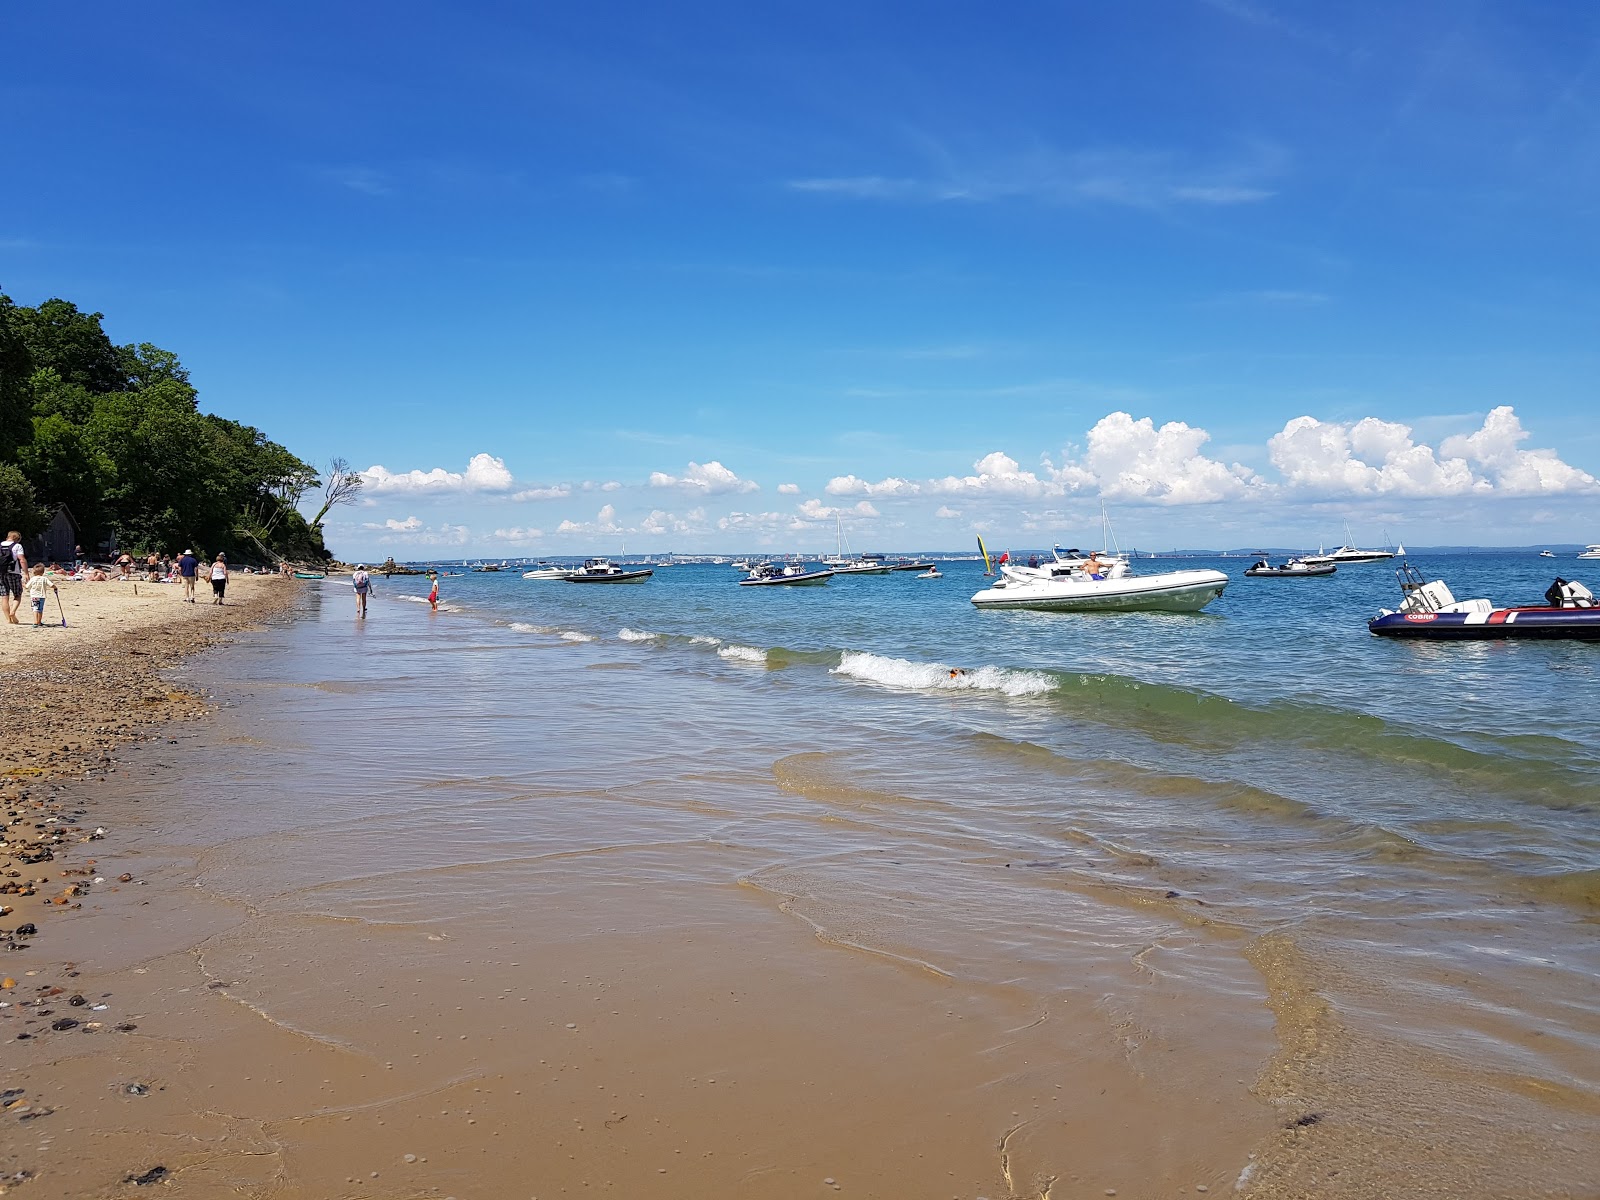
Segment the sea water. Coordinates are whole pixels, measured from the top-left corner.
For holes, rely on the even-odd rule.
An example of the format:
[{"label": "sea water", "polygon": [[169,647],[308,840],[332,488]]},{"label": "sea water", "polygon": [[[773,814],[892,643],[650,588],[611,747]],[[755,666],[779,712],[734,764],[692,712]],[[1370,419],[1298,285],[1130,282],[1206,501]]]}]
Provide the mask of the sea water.
[{"label": "sea water", "polygon": [[[1480,1195],[1577,1187],[1600,1132],[1600,925],[1600,646],[1566,642],[1404,643],[1371,637],[1364,622],[1399,597],[1392,563],[1347,566],[1325,579],[1244,579],[1247,560],[1161,560],[1141,571],[1220,566],[1233,577],[1225,595],[1201,614],[1066,614],[978,611],[968,601],[986,582],[977,563],[946,563],[944,579],[854,575],[811,588],[741,588],[728,566],[672,565],[639,586],[527,581],[512,571],[444,577],[436,613],[421,578],[380,579],[364,622],[342,580],[308,585],[304,619],[219,652],[204,670],[222,676],[252,743],[231,756],[228,808],[206,815],[217,840],[198,883],[246,906],[293,894],[297,909],[364,921],[415,920],[414,885],[459,913],[492,921],[538,864],[583,862],[587,877],[668,888],[689,878],[764,895],[826,942],[969,988],[1000,988],[1038,1005],[1088,986],[1134,1055],[1183,1026],[1262,1045],[1250,1089],[1283,1112],[1282,1143],[1245,1167],[1244,1185],[1339,1194],[1305,1175],[1334,1163],[1371,1186],[1402,1164]],[[1415,560],[1461,596],[1536,603],[1556,573],[1583,579],[1583,564],[1486,553]],[[1301,1154],[1314,1123],[1325,1158]]]}]

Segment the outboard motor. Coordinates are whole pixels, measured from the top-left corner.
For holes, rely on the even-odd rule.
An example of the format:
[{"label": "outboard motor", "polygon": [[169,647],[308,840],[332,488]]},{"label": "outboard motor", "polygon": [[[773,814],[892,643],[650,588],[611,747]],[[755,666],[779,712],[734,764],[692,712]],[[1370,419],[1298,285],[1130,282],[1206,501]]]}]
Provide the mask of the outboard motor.
[{"label": "outboard motor", "polygon": [[1545,594],[1545,599],[1552,608],[1596,608],[1596,599],[1591,591],[1583,584],[1557,577]]}]

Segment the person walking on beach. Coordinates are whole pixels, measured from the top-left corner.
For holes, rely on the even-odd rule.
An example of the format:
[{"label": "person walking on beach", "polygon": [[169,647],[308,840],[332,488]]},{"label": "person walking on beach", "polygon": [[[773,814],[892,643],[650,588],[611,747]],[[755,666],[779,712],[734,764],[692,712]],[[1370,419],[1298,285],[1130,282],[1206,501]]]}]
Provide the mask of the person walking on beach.
[{"label": "person walking on beach", "polygon": [[358,565],[352,576],[352,581],[355,594],[357,616],[364,619],[367,613],[368,594],[372,588],[371,578],[364,565]]},{"label": "person walking on beach", "polygon": [[186,548],[178,561],[178,569],[184,585],[184,599],[190,603],[195,603],[195,590],[198,567],[198,560],[191,550]]},{"label": "person walking on beach", "polygon": [[214,595],[213,605],[222,605],[229,576],[225,553],[219,552],[211,565],[210,572],[210,577]]},{"label": "person walking on beach", "polygon": [[46,578],[44,564],[34,565],[27,583],[27,592],[34,615],[34,629],[42,628],[45,604],[48,593],[54,590],[56,586]]},{"label": "person walking on beach", "polygon": [[24,574],[27,570],[27,561],[20,542],[21,534],[13,529],[0,544],[0,601],[6,623],[20,624],[17,614],[22,596]]},{"label": "person walking on beach", "polygon": [[439,585],[439,580],[436,571],[430,569],[427,574],[431,584],[429,596],[428,598],[432,611],[436,612],[438,607]]}]

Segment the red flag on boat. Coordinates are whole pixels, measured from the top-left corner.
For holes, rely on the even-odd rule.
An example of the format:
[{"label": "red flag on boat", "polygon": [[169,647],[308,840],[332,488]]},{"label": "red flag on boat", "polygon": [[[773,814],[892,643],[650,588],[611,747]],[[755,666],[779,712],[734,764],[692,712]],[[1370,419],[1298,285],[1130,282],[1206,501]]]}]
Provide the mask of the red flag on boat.
[{"label": "red flag on boat", "polygon": [[997,560],[999,564],[1006,564],[1009,560],[1009,552],[1007,551],[1002,553],[998,560]]}]

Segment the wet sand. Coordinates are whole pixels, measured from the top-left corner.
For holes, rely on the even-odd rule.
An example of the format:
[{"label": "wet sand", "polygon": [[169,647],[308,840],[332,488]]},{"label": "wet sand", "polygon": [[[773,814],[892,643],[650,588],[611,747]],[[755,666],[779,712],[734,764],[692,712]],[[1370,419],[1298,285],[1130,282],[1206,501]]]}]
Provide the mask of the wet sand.
[{"label": "wet sand", "polygon": [[[0,1188],[40,1197],[184,1196],[447,1198],[579,1195],[973,1197],[1340,1197],[1576,1195],[1592,1120],[1585,1094],[1570,1097],[1571,1128],[1510,1148],[1439,1085],[1441,1068],[1341,1022],[1321,996],[1336,987],[1290,945],[1250,935],[1204,905],[1204,879],[1182,893],[1086,882],[1066,858],[1034,861],[968,840],[938,785],[916,786],[915,756],[880,746],[893,769],[863,781],[836,734],[747,736],[760,714],[715,707],[715,679],[680,678],[666,709],[630,663],[555,635],[508,642],[380,591],[371,623],[350,622],[346,594],[327,587],[305,622],[241,640],[163,677],[128,649],[107,650],[99,697],[122,691],[77,737],[115,758],[66,756],[75,781],[13,776],[7,795],[32,824],[67,825],[51,861],[11,868],[42,882],[0,926],[36,919],[40,933],[4,958],[5,1106],[0,1112]],[[1114,860],[1117,844],[1067,828],[1060,853]],[[211,686],[221,702],[204,721],[158,725],[159,715],[201,715]],[[1553,1098],[1539,1093],[1519,1129],[1547,1122]]]}]

